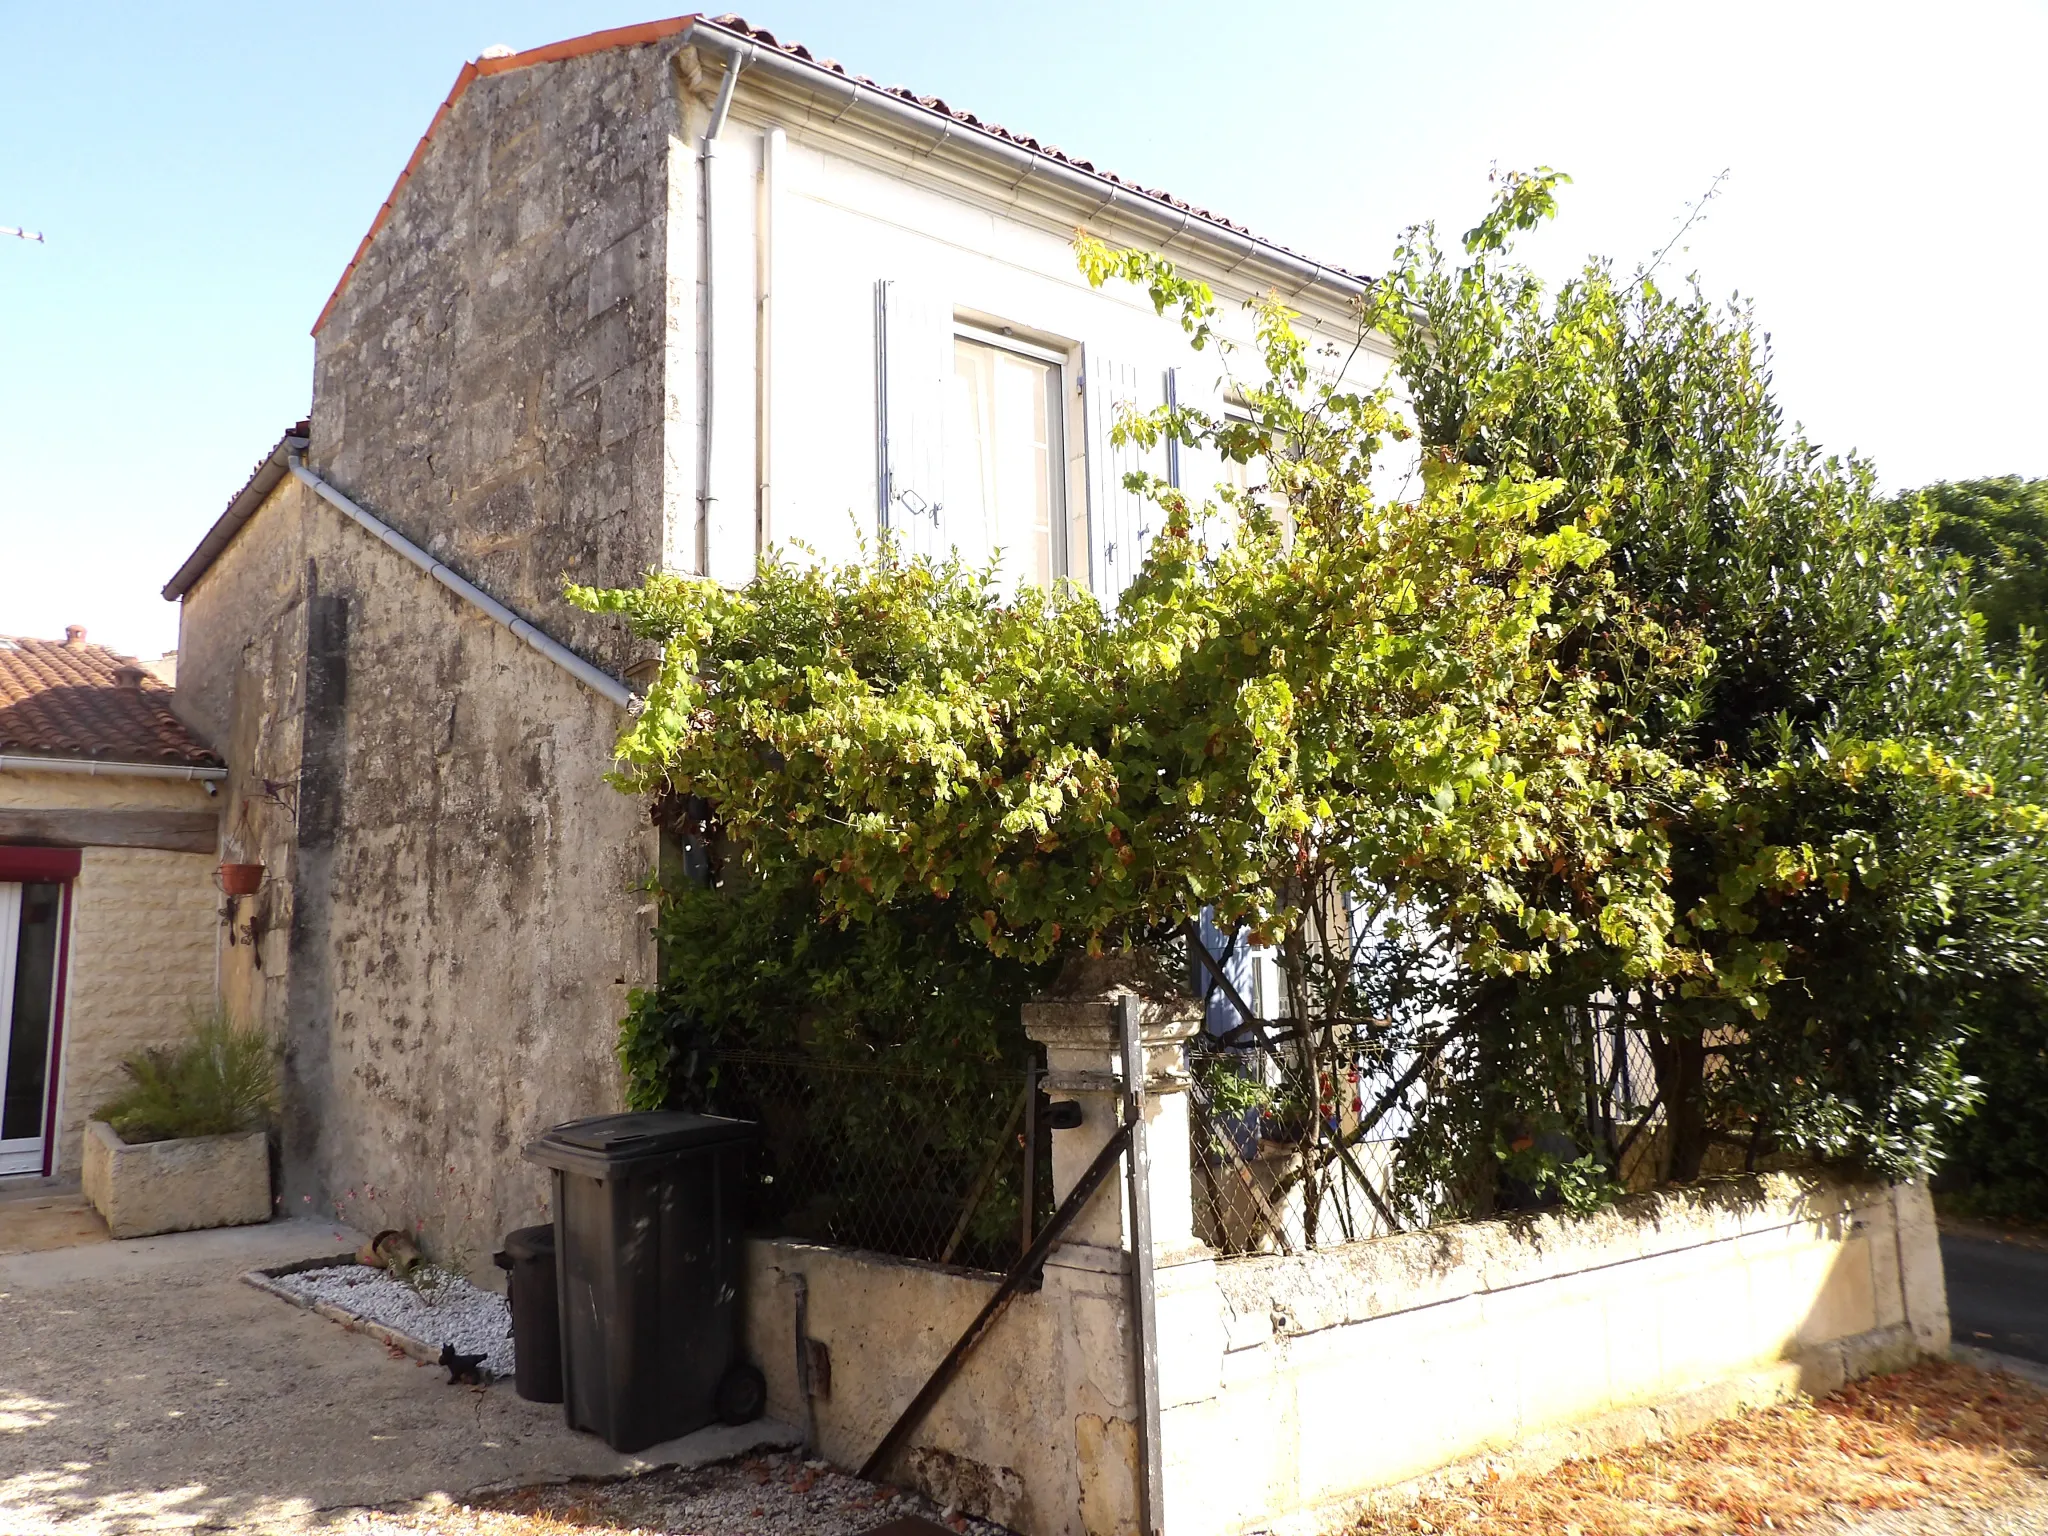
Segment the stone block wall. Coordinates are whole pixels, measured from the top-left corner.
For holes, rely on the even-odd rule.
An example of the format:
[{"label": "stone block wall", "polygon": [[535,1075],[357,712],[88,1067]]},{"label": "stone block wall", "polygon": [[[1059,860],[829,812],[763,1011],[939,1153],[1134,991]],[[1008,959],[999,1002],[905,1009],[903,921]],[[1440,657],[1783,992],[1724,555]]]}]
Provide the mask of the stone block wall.
[{"label": "stone block wall", "polygon": [[[1199,1014],[1191,1000],[1148,996],[1141,1005],[1156,1319],[1160,1477],[1153,1520],[1176,1536],[1335,1528],[1352,1507],[1438,1471],[1487,1459],[1526,1466],[1688,1429],[1747,1405],[1836,1389],[1847,1379],[1947,1351],[1949,1328],[1932,1209],[1924,1186],[1849,1185],[1821,1176],[1734,1179],[1632,1198],[1588,1217],[1549,1214],[1452,1225],[1298,1256],[1218,1260],[1192,1239],[1182,1043]],[[1136,1363],[1129,1203],[1115,1180],[1091,1197],[1049,1256],[1041,1288],[1018,1295],[884,1474],[1032,1536],[1128,1536],[1142,1528],[1144,1404]],[[994,1278],[816,1245],[750,1243],[746,1335],[778,1416],[809,1427],[821,1453],[849,1468],[866,1459],[994,1291]],[[1052,997],[1026,1005],[1026,1029],[1047,1048],[1046,1091],[1081,1104],[1080,1126],[1055,1134],[1054,1193],[1062,1201],[1115,1130],[1121,1071],[1113,999],[1072,990],[1072,968]],[[806,1398],[798,1369],[798,1295],[807,1338],[822,1344],[830,1380]]]},{"label": "stone block wall", "polygon": [[616,707],[351,524],[336,517],[307,520],[304,677],[295,696],[300,719],[288,945],[285,1170],[288,1206],[330,1210],[364,1229],[422,1224],[428,1251],[484,1275],[503,1232],[543,1217],[546,1179],[519,1158],[523,1142],[558,1121],[621,1107],[615,1041],[628,990],[649,980],[654,960],[642,884],[654,866],[657,839],[641,803],[604,783],[622,716]]},{"label": "stone block wall", "polygon": [[663,561],[670,305],[666,282],[671,141],[681,122],[662,45],[615,48],[475,79],[436,127],[317,334],[310,464],[382,519],[556,638],[617,671],[636,655],[621,626],[571,610],[561,598],[561,580],[628,584]]},{"label": "stone block wall", "polygon": [[[202,676],[188,708],[230,762],[223,846],[270,872],[260,896],[236,903],[220,983],[232,1006],[268,1021],[285,1041],[284,1181],[287,1207],[334,1213],[365,1227],[422,1225],[429,1251],[481,1272],[504,1230],[542,1215],[545,1183],[518,1158],[524,1140],[556,1121],[619,1107],[616,1029],[628,989],[648,981],[653,959],[640,890],[657,848],[642,807],[603,783],[622,718],[616,708],[286,479],[187,596],[180,655]],[[662,46],[619,47],[474,79],[437,123],[317,333],[309,464],[372,513],[557,639],[617,674],[650,651],[619,624],[568,608],[563,581],[628,585],[663,560],[674,359],[668,259],[678,107]]]},{"label": "stone block wall", "polygon": [[194,781],[61,772],[47,772],[10,768],[0,778],[0,809],[123,811],[208,811],[216,809],[217,801],[207,795],[204,784]]},{"label": "stone block wall", "polygon": [[223,861],[264,865],[266,878],[255,896],[226,899],[219,972],[220,1000],[235,1017],[260,1025],[282,1044],[287,1038],[287,988],[296,855],[299,760],[305,674],[308,529],[334,515],[292,478],[282,480],[182,602],[180,644],[187,682],[177,699],[180,716],[222,754],[230,773],[220,792]]},{"label": "stone block wall", "polygon": [[85,1120],[125,1085],[121,1059],[145,1048],[175,1043],[184,1033],[191,1011],[211,1009],[214,993],[218,892],[214,884],[215,860],[210,856],[138,849],[87,848],[72,889],[69,977],[64,1010],[59,1118],[53,1172],[75,1176],[80,1168]]},{"label": "stone block wall", "polygon": [[602,782],[621,718],[616,709],[289,479],[281,484],[185,598],[180,647],[228,682],[191,700],[230,764],[222,802],[223,849],[267,869],[259,894],[233,900],[221,944],[220,995],[234,1011],[264,1023],[283,1043],[282,1195],[289,1210],[337,1214],[367,1228],[422,1225],[429,1251],[483,1272],[503,1230],[541,1217],[546,1183],[518,1157],[523,1141],[556,1121],[619,1107],[613,1046],[627,988],[644,983],[653,962],[638,884],[653,863],[655,839],[639,804]]}]

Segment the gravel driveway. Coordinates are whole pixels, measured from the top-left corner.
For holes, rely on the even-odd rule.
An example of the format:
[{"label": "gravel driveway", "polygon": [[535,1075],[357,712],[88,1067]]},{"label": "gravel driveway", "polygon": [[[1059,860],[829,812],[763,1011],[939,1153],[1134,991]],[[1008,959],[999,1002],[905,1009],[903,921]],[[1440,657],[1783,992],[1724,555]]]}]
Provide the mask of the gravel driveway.
[{"label": "gravel driveway", "polygon": [[329,1223],[293,1222],[0,1256],[0,1531],[7,1536],[117,1536],[209,1529],[277,1535],[332,1526],[323,1512],[395,1505],[432,1494],[628,1474],[684,1459],[698,1464],[796,1440],[791,1431],[765,1421],[739,1430],[714,1429],[629,1458],[565,1427],[558,1407],[527,1403],[505,1382],[485,1389],[449,1386],[444,1373],[396,1357],[380,1343],[241,1283],[244,1270],[355,1248],[361,1235]]}]

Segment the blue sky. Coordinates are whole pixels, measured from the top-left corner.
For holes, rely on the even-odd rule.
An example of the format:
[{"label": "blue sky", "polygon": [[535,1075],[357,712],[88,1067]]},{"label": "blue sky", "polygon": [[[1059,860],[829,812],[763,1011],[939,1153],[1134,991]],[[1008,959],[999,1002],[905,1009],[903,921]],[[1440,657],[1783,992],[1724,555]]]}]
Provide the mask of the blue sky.
[{"label": "blue sky", "polygon": [[[1750,293],[1776,341],[1781,398],[1824,444],[1871,454],[1888,485],[1992,473],[2048,474],[2048,305],[2038,159],[2048,144],[2048,5],[1592,4],[1286,4],[872,4],[774,0],[748,18],[890,83],[905,83],[1205,205],[1319,258],[1376,271],[1400,226],[1430,216],[1462,230],[1483,203],[1488,166],[1558,165],[1575,175],[1562,220],[1529,248],[1554,273],[1594,250],[1631,263],[1661,248],[1718,171],[1730,178],[1673,263],[1700,271],[1712,291]],[[175,643],[175,611],[157,591],[310,393],[310,323],[463,61],[494,42],[521,48],[665,13],[630,1],[116,5],[0,0],[0,223],[46,231],[46,246],[0,239],[0,632],[56,636],[71,621],[118,648],[152,654]]]}]

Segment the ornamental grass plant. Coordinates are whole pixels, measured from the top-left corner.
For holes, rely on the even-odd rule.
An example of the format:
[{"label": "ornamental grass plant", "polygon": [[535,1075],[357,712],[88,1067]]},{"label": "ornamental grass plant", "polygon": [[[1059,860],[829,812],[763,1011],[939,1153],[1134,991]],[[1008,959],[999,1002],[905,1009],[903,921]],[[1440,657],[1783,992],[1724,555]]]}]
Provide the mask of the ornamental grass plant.
[{"label": "ornamental grass plant", "polygon": [[150,1048],[125,1058],[121,1068],[129,1080],[127,1088],[100,1108],[98,1116],[129,1144],[243,1133],[265,1128],[274,1114],[276,1097],[276,1052],[267,1035],[217,1007],[209,1012],[194,1011],[189,1018],[186,1037],[175,1045]]}]

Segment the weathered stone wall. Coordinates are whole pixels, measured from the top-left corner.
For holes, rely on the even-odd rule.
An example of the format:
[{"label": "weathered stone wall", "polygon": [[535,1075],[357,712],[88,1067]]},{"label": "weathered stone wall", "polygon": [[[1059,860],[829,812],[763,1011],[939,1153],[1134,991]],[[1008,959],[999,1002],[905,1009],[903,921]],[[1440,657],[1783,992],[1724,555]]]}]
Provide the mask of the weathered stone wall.
[{"label": "weathered stone wall", "polygon": [[221,993],[232,1009],[263,1021],[284,1040],[283,1181],[288,1208],[335,1211],[365,1226],[424,1224],[429,1249],[482,1266],[501,1232],[538,1214],[546,1185],[517,1156],[522,1141],[553,1122],[618,1106],[612,1045],[627,986],[641,984],[651,962],[636,883],[653,858],[653,839],[637,804],[602,783],[620,718],[615,708],[289,480],[282,484],[187,597],[180,647],[232,681],[212,705],[229,765],[222,844],[238,860],[266,865],[260,894],[235,901],[222,952]]},{"label": "weathered stone wall", "polygon": [[648,980],[653,958],[638,885],[652,869],[656,840],[639,804],[603,783],[622,718],[616,707],[338,516],[310,523],[288,991],[288,1083],[301,1112],[286,1128],[286,1176],[292,1204],[331,1200],[345,1218],[366,1226],[424,1224],[429,1249],[481,1269],[505,1229],[540,1217],[546,1182],[518,1156],[524,1141],[556,1121],[619,1107],[616,1030],[628,989]]},{"label": "weathered stone wall", "polygon": [[256,896],[226,898],[220,967],[220,999],[235,1017],[263,1025],[276,1040],[286,1040],[286,990],[291,924],[305,639],[306,518],[329,516],[295,480],[285,479],[182,600],[179,648],[188,685],[179,690],[181,716],[220,751],[230,771],[221,793],[223,861],[263,864],[266,878]]},{"label": "weathered stone wall", "polygon": [[678,113],[662,46],[614,49],[475,79],[436,130],[317,336],[310,464],[376,515],[565,643],[618,670],[635,654],[621,627],[572,610],[561,599],[561,580],[626,584],[661,563],[663,548],[668,158]]},{"label": "weathered stone wall", "polygon": [[[230,1006],[268,1021],[285,1039],[284,1183],[288,1207],[332,1210],[364,1226],[423,1224],[429,1248],[478,1269],[505,1229],[539,1215],[546,1186],[518,1157],[522,1142],[550,1123],[619,1105],[613,1045],[627,987],[645,982],[653,960],[637,886],[655,856],[642,809],[604,784],[619,711],[288,479],[187,596],[180,662],[194,678],[189,714],[231,763],[223,845],[269,872],[260,896],[237,902],[221,973]],[[677,114],[662,50],[636,46],[476,79],[438,127],[317,336],[310,464],[369,510],[561,641],[617,672],[643,652],[621,626],[567,608],[561,582],[629,583],[660,562],[663,546],[668,161]]]},{"label": "weathered stone wall", "polygon": [[213,882],[215,860],[210,856],[138,849],[87,848],[72,890],[69,974],[64,1010],[58,1131],[53,1170],[74,1175],[80,1167],[84,1121],[125,1085],[121,1059],[147,1047],[174,1043],[183,1035],[191,1012],[210,1008],[213,998],[219,894]]},{"label": "weathered stone wall", "polygon": [[[1845,1379],[1947,1350],[1948,1324],[1932,1211],[1925,1190],[1776,1177],[1637,1197],[1591,1217],[1545,1216],[1463,1224],[1294,1257],[1217,1262],[1188,1251],[1163,1256],[1157,1279],[1165,1528],[1189,1536],[1335,1527],[1347,1505],[1444,1468],[1492,1455],[1525,1466],[1688,1429],[1749,1404],[1835,1390]],[[885,1475],[911,1479],[937,1498],[1034,1536],[1123,1536],[1134,1528],[1135,1417],[1125,1278],[1099,1263],[1092,1289],[1073,1265],[1088,1245],[1057,1247],[1042,1290],[1018,1296]],[[861,1463],[993,1292],[994,1278],[793,1241],[748,1243],[747,1345],[769,1380],[771,1413],[813,1427],[820,1452],[843,1467]],[[796,1302],[801,1282],[809,1336],[829,1357],[829,1386],[805,1400],[797,1370]]]}]

